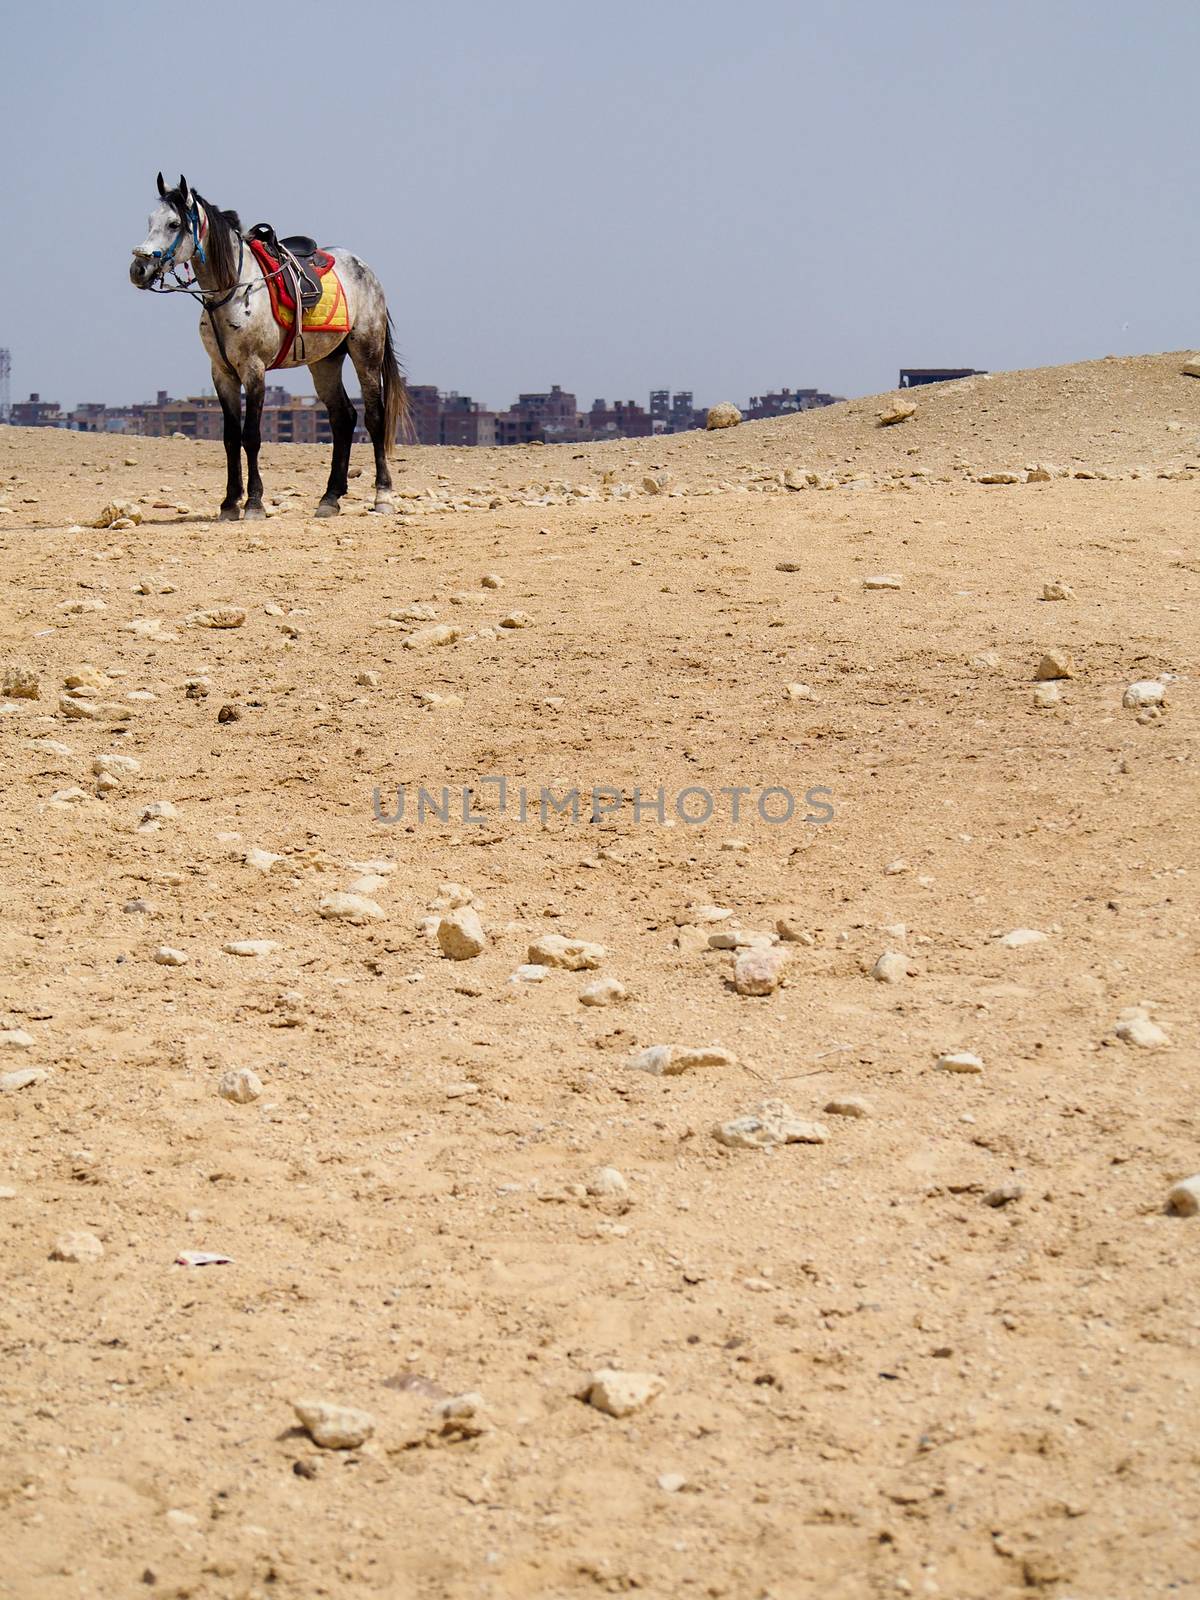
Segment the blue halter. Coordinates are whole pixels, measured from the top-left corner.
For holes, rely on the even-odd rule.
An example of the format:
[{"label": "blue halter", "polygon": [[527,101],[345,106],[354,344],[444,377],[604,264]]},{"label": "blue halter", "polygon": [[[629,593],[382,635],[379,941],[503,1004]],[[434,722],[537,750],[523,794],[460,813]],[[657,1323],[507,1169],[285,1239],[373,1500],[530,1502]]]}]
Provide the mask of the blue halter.
[{"label": "blue halter", "polygon": [[168,251],[153,251],[153,258],[162,261],[164,268],[171,266],[178,247],[189,228],[192,234],[195,254],[202,265],[206,263],[206,256],[200,240],[198,207],[193,206],[185,211],[184,219],[180,226],[179,230]]}]

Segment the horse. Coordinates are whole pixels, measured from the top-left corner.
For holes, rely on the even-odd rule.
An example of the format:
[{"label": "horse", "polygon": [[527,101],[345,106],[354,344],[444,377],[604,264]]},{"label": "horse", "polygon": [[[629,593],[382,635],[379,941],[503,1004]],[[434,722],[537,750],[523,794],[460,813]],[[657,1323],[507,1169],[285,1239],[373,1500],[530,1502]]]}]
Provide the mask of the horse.
[{"label": "horse", "polygon": [[[246,453],[245,519],[265,517],[258,463],[266,371],[276,366],[308,365],[329,417],[333,442],[329,481],[315,513],[317,517],[337,516],[347,483],[351,444],[358,416],[342,382],[343,359],[349,354],[361,386],[366,426],[375,452],[375,512],[392,510],[389,460],[399,427],[408,417],[407,387],[394,351],[393,326],[380,282],[369,266],[344,248],[328,250],[346,296],[346,328],[342,331],[303,330],[297,284],[294,335],[289,341],[274,316],[269,279],[278,275],[264,267],[248,242],[236,211],[222,210],[194,190],[182,175],[177,186],[167,189],[160,171],[157,180],[159,203],[150,216],[147,238],[133,252],[129,276],[137,289],[189,293],[203,305],[199,332],[211,363],[213,382],[222,407],[228,483],[220,511],[221,520],[238,520],[243,489],[241,451]],[[173,286],[162,282],[169,269],[177,279]],[[244,421],[240,396],[244,387],[246,399]]]}]

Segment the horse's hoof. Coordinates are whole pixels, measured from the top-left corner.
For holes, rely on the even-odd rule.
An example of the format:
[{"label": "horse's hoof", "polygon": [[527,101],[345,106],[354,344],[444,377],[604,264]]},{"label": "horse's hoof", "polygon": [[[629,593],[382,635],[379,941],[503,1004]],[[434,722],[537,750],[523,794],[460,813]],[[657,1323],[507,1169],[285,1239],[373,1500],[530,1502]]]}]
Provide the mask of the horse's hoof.
[{"label": "horse's hoof", "polygon": [[395,508],[393,502],[389,499],[384,499],[380,498],[370,509],[374,514],[387,515],[394,514]]},{"label": "horse's hoof", "polygon": [[241,515],[241,511],[239,507],[235,505],[233,506],[222,506],[219,515],[219,520],[224,521],[236,521],[240,519]]},{"label": "horse's hoof", "polygon": [[338,501],[322,500],[316,509],[315,514],[316,518],[326,518],[335,516],[340,513],[340,506]]},{"label": "horse's hoof", "polygon": [[247,503],[244,510],[244,520],[265,520],[266,516],[265,510],[260,503]]}]

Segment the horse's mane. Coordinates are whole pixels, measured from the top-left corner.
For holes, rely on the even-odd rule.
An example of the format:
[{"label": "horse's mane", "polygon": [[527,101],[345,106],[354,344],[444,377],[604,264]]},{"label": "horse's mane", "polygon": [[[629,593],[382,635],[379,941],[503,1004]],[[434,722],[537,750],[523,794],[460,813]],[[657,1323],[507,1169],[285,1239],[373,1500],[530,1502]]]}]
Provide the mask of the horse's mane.
[{"label": "horse's mane", "polygon": [[[193,201],[202,206],[208,218],[209,228],[204,247],[208,262],[219,289],[229,288],[236,282],[238,273],[238,256],[237,241],[241,231],[240,217],[235,210],[222,210],[193,189],[192,194]],[[186,197],[177,186],[166,193],[166,201],[177,209],[182,218],[186,213]]]}]

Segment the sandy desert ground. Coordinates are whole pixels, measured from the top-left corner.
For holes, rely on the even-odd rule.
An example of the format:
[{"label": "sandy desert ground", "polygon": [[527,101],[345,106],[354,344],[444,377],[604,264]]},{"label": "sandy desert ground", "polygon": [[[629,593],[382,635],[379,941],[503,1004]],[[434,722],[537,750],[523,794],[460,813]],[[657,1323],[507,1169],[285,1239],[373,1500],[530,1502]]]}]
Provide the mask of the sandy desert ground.
[{"label": "sandy desert ground", "polygon": [[[1168,355],[977,379],[915,394],[915,417],[880,428],[890,396],[725,432],[588,447],[399,452],[400,517],[369,517],[369,452],[339,521],[313,521],[327,453],[295,446],[263,452],[271,521],[218,524],[223,455],[215,446],[0,429],[2,897],[0,932],[0,1418],[0,1595],[6,1600],[550,1597],[1126,1597],[1200,1590],[1197,1265],[1200,1220],[1167,1213],[1170,1186],[1200,1170],[1197,1088],[1200,385]],[[731,1148],[713,1131],[773,1100],[818,1141]],[[358,1448],[321,1448],[296,1418],[298,1399],[369,1412],[375,1428]],[[442,954],[438,923],[475,905],[487,945],[469,960]],[[541,788],[616,791],[598,817],[537,810]],[[530,947],[551,935],[604,948],[530,976]],[[625,1416],[579,1398],[604,1369],[654,1379],[590,1389],[631,1395]],[[681,821],[673,799],[688,788],[714,796],[709,822]],[[756,802],[770,788],[795,796],[791,821],[764,821]],[[257,1099],[228,1100],[218,1086],[244,1068],[262,1083]],[[1124,706],[1129,684],[1163,684],[1165,705]],[[418,788],[451,792],[449,815],[417,814]],[[1074,665],[1049,691],[1034,675],[1053,652]],[[178,1265],[189,1250],[228,1255],[227,1264]],[[139,517],[91,526],[116,501]],[[969,1051],[982,1071],[937,1065]],[[665,1073],[638,1058],[668,1045]]]}]

